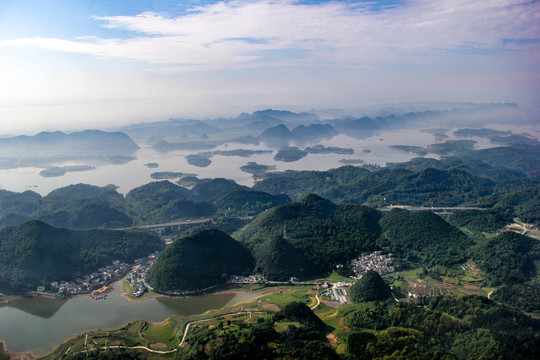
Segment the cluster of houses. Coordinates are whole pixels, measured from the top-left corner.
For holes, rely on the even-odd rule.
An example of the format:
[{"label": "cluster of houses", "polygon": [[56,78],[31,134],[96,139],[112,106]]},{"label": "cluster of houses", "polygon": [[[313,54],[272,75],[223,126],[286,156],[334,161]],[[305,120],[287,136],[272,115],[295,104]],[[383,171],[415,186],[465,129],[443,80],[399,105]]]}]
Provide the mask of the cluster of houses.
[{"label": "cluster of houses", "polygon": [[362,255],[355,259],[351,260],[351,264],[354,270],[357,279],[361,278],[363,274],[370,270],[374,270],[380,275],[388,274],[395,271],[394,260],[392,254],[382,254],[382,251],[375,251],[375,252],[367,254]]},{"label": "cluster of houses", "polygon": [[[46,291],[45,286],[38,286],[35,294],[53,296],[60,298],[76,295],[85,294],[89,294],[108,285],[112,282],[121,278],[129,272],[130,275],[134,273],[136,274],[135,282],[128,279],[133,284],[139,280],[145,288],[141,294],[146,291],[146,287],[141,279],[144,279],[146,272],[150,266],[151,261],[155,260],[160,252],[154,252],[147,257],[139,258],[134,261],[136,270],[131,271],[133,265],[128,264],[115,259],[111,265],[100,268],[96,271],[89,274],[82,274],[79,272],[73,273],[71,281],[54,281],[50,283],[50,287],[51,291]],[[137,282],[138,290],[143,289]]]},{"label": "cluster of houses", "polygon": [[137,290],[133,292],[132,291],[132,296],[135,297],[139,297],[147,291],[147,288],[143,281],[139,281],[136,285],[137,285]]},{"label": "cluster of houses", "polygon": [[[103,287],[107,285],[112,281],[119,279],[127,273],[132,266],[118,260],[114,260],[111,265],[99,268],[97,271],[89,274],[82,274],[79,272],[73,273],[71,281],[63,281],[59,282],[55,281],[51,282],[50,285],[52,291],[56,297],[62,297],[83,294],[87,294],[95,290]],[[37,290],[37,294],[45,294],[45,286],[40,286]]]},{"label": "cluster of houses", "polygon": [[[147,291],[147,287],[144,281],[146,277],[146,274],[151,265],[152,264],[148,262],[143,264],[140,262],[138,263],[142,265],[135,265],[131,271],[126,277],[126,280],[130,282],[131,285],[137,288],[137,290],[131,293],[133,297],[139,297]],[[152,259],[149,257],[147,261]]]}]

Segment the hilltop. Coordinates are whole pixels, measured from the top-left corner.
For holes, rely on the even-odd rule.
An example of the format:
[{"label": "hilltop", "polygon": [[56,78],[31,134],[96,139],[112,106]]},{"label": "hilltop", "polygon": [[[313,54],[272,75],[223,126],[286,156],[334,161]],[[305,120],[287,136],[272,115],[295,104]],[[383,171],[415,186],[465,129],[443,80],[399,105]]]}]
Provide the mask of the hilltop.
[{"label": "hilltop", "polygon": [[[338,263],[345,263],[363,251],[368,251],[376,249],[376,243],[381,231],[377,222],[380,217],[379,211],[360,205],[345,205],[335,204],[316,195],[309,195],[300,202],[282,205],[261,214],[252,222],[234,236],[251,250],[257,260],[256,268],[261,270],[264,275],[277,276],[281,279],[287,279],[291,276],[302,278],[313,276],[329,271]],[[285,275],[282,269],[277,269],[284,264],[291,272]]]},{"label": "hilltop", "polygon": [[248,273],[252,267],[252,259],[250,254],[242,245],[225,233],[218,230],[205,230],[194,235],[182,238],[175,241],[162,252],[147,273],[147,282],[159,292],[178,292],[198,290],[223,283],[228,280],[230,275]]}]

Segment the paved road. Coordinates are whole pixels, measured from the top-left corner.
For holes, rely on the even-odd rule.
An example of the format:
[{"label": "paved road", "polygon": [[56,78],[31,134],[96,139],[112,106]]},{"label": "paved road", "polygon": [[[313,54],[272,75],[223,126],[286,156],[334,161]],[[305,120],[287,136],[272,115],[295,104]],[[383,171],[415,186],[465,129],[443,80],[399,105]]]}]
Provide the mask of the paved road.
[{"label": "paved road", "polygon": [[197,224],[204,223],[212,221],[212,219],[202,219],[198,220],[189,220],[173,222],[157,224],[139,225],[126,228],[117,229],[117,230],[138,229],[150,229],[174,226],[193,224]]},{"label": "paved road", "polygon": [[377,209],[381,211],[391,211],[391,210],[396,208],[400,208],[411,211],[433,211],[437,212],[442,211],[448,211],[471,210],[478,210],[483,211],[488,210],[487,208],[473,207],[423,207],[403,206],[395,206],[391,207],[387,207]]},{"label": "paved road", "polygon": [[316,298],[317,302],[313,307],[312,305],[311,310],[313,310],[317,308],[320,304],[320,300],[318,294],[316,294],[315,296]]}]

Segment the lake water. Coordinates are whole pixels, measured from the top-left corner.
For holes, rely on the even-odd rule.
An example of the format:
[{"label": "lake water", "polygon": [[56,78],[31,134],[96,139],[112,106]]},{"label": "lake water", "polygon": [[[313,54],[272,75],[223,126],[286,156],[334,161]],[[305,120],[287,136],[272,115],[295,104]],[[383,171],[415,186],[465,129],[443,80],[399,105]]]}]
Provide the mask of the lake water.
[{"label": "lake water", "polygon": [[[438,141],[432,133],[424,132],[420,129],[402,129],[397,131],[383,131],[360,138],[340,134],[328,140],[322,140],[312,143],[290,144],[301,148],[318,144],[329,146],[352,148],[355,153],[351,155],[329,154],[309,154],[300,160],[292,162],[281,162],[273,159],[278,149],[265,144],[251,145],[232,143],[219,146],[216,150],[250,149],[257,150],[272,150],[272,153],[258,154],[247,157],[227,156],[213,156],[211,165],[203,168],[188,164],[184,157],[198,151],[175,151],[163,153],[148,147],[143,147],[133,154],[137,159],[126,164],[100,166],[93,170],[78,172],[71,172],[59,177],[43,177],[38,174],[43,169],[31,167],[12,169],[0,169],[0,189],[22,192],[29,189],[44,195],[55,189],[72,184],[83,183],[100,186],[111,184],[119,186],[118,191],[125,194],[134,188],[155,180],[150,177],[151,173],[158,171],[180,172],[195,174],[200,178],[213,178],[222,177],[234,180],[241,185],[252,186],[254,181],[250,174],[243,172],[238,168],[250,162],[277,166],[275,171],[294,170],[317,170],[322,171],[343,166],[338,160],[343,159],[361,159],[367,163],[385,166],[387,162],[405,162],[418,155],[398,151],[388,146],[395,145],[412,145],[425,147]],[[540,139],[540,125],[533,127],[510,124],[496,124],[487,126],[499,130],[510,130],[517,134],[526,132]],[[475,149],[498,146],[491,143],[485,138],[475,137],[470,139],[477,141]],[[445,132],[449,140],[466,139],[456,137],[451,133],[457,128],[450,128]],[[67,162],[53,165],[57,166],[80,165],[93,165],[84,163]],[[150,162],[159,163],[159,168],[150,169],[143,165]],[[430,157],[439,158],[430,153]]]},{"label": "lake water", "polygon": [[14,353],[21,352],[31,352],[39,356],[46,354],[61,343],[71,337],[84,331],[101,328],[116,328],[132,320],[142,319],[154,322],[160,322],[174,315],[191,315],[200,314],[212,309],[218,309],[253,299],[256,294],[218,294],[187,298],[160,298],[148,299],[143,301],[131,302],[122,296],[123,292],[120,283],[116,283],[113,290],[105,300],[95,300],[88,296],[63,300],[50,299],[41,297],[16,299],[8,304],[0,304],[0,341],[4,341],[7,350]]},{"label": "lake water", "polygon": [[[339,135],[327,140],[296,145],[301,148],[318,144],[339,147],[352,148],[355,153],[351,155],[329,154],[310,154],[299,161],[289,162],[275,161],[273,158],[277,150],[264,144],[250,145],[231,143],[220,146],[216,150],[250,149],[257,150],[272,150],[272,153],[256,154],[248,157],[226,156],[213,156],[211,165],[203,168],[188,164],[184,157],[197,151],[175,151],[162,153],[148,147],[143,147],[133,154],[137,159],[126,164],[100,166],[93,170],[78,172],[71,172],[59,177],[43,177],[39,175],[41,168],[28,167],[14,169],[0,170],[0,188],[18,192],[29,190],[45,195],[55,189],[72,184],[83,183],[100,186],[111,184],[119,186],[118,191],[125,194],[134,188],[153,181],[149,174],[159,171],[181,172],[195,174],[200,178],[211,178],[222,177],[234,180],[241,185],[252,186],[254,181],[250,174],[243,172],[238,168],[250,162],[276,166],[276,171],[293,170],[326,170],[342,166],[339,159],[362,159],[367,163],[384,165],[388,162],[400,162],[409,160],[417,155],[401,152],[387,147],[391,145],[412,144],[424,147],[436,141],[432,134],[422,133],[418,130],[401,130],[403,131],[384,132],[361,139],[357,139],[346,135]],[[76,165],[87,165],[83,163],[68,162],[53,164],[57,166]],[[143,165],[150,162],[159,163],[159,168],[150,169]],[[363,152],[370,149],[369,153]]]}]

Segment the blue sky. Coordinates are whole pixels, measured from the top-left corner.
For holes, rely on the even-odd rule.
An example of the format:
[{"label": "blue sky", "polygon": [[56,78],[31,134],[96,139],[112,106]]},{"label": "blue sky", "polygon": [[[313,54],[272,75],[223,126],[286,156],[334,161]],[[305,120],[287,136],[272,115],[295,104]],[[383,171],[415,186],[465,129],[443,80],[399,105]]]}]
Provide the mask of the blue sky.
[{"label": "blue sky", "polygon": [[1,0],[0,5],[0,119],[4,132],[101,127],[134,122],[160,120],[172,117],[194,117],[235,116],[241,112],[270,107],[295,110],[356,107],[381,103],[427,101],[518,102],[537,102],[540,91],[540,3],[536,1],[494,0],[306,1],[280,0],[191,1]]}]

